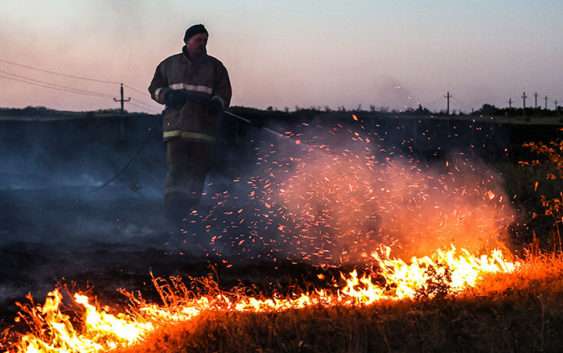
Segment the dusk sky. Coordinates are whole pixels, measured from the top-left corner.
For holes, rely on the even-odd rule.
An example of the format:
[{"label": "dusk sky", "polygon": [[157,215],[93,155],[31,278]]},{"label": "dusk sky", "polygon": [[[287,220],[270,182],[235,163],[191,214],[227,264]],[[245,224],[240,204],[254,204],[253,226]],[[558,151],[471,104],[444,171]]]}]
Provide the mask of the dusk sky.
[{"label": "dusk sky", "polygon": [[[98,83],[67,78],[8,64],[2,61],[15,62],[45,70],[127,84],[126,95],[135,99],[127,110],[158,112],[161,106],[151,102],[146,89],[159,61],[180,51],[185,29],[191,24],[204,23],[210,32],[208,52],[222,61],[229,71],[233,87],[233,104],[256,107],[339,106],[367,108],[371,105],[402,109],[422,104],[436,110],[445,106],[444,95],[448,89],[453,95],[452,108],[466,111],[486,103],[506,106],[510,96],[516,106],[521,106],[521,93],[525,90],[531,98],[538,91],[542,106],[546,95],[551,109],[556,98],[563,105],[563,20],[563,2],[552,0],[523,1],[477,0],[455,1],[451,0],[281,1],[89,0],[1,0],[0,13],[0,107],[46,106],[54,109],[85,110],[118,107],[109,96],[118,96],[118,85]],[[73,94],[23,83],[22,79],[39,85],[52,84],[100,93],[100,97]]]}]

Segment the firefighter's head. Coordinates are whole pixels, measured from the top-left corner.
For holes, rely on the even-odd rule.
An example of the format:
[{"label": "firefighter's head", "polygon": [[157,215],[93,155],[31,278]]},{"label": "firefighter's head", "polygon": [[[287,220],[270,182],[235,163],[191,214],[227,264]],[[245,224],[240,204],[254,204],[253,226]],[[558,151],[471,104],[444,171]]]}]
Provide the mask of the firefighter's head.
[{"label": "firefighter's head", "polygon": [[190,27],[186,30],[184,38],[184,42],[188,51],[189,55],[203,55],[206,51],[206,46],[208,38],[208,33],[205,27],[201,24],[197,24]]}]

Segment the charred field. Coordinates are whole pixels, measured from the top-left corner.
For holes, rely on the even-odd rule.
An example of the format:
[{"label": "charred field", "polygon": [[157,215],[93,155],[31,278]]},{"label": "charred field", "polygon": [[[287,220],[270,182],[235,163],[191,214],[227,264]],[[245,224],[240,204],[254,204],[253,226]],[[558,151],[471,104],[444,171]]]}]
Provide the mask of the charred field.
[{"label": "charred field", "polygon": [[[257,129],[229,121],[216,168],[208,178],[202,207],[188,213],[182,229],[171,229],[164,216],[161,197],[165,166],[158,119],[147,116],[88,116],[0,121],[6,171],[0,174],[0,307],[0,324],[3,329],[2,349],[10,352],[55,351],[186,352],[415,352],[558,352],[563,344],[559,333],[563,330],[563,261],[561,257],[561,121],[532,125],[506,119],[380,114],[364,112],[332,113],[305,111],[288,114],[239,108],[236,112],[282,132],[291,143],[276,141]],[[90,329],[86,317],[90,307],[72,295],[85,294],[99,313],[117,316],[126,325],[141,325],[135,338]],[[61,322],[78,340],[97,341],[99,348],[62,341],[50,320]],[[478,268],[475,285],[472,277],[457,284],[457,268]],[[31,331],[44,345],[22,344],[21,338]],[[58,302],[54,287],[60,289],[61,301],[51,312],[43,300]],[[434,257],[436,249],[449,249],[454,244],[458,251]],[[504,258],[488,252],[491,248],[501,248]],[[33,303],[24,297],[31,292]]]}]

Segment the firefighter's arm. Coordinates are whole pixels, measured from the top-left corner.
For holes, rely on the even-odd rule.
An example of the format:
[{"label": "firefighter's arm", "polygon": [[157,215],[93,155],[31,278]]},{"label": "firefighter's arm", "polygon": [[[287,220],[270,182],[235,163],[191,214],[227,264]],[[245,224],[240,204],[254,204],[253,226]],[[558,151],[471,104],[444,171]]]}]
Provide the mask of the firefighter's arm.
[{"label": "firefighter's arm", "polygon": [[156,69],[154,76],[148,89],[150,93],[152,99],[161,104],[165,104],[166,103],[165,99],[166,95],[170,90],[168,86],[168,82],[163,65],[161,62]]},{"label": "firefighter's arm", "polygon": [[223,109],[228,108],[230,104],[232,93],[230,81],[228,73],[225,67],[221,63],[217,68],[217,72],[215,77],[213,97],[211,98],[214,100],[218,100],[222,103]]}]

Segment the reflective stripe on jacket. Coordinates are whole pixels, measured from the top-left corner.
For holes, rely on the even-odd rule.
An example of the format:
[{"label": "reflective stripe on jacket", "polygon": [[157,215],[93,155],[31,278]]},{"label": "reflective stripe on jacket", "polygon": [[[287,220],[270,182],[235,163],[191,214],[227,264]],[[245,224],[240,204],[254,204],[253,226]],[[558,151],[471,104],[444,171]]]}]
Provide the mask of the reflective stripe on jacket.
[{"label": "reflective stripe on jacket", "polygon": [[[227,70],[219,60],[209,55],[205,55],[197,61],[189,60],[184,46],[182,53],[171,56],[161,62],[156,69],[153,79],[148,89],[153,99],[160,104],[165,104],[165,94],[171,90],[183,90],[191,93],[195,93],[199,96],[218,97],[223,101],[225,108],[229,106],[231,98],[231,86]],[[193,139],[213,142],[215,138],[219,117],[209,113],[207,104],[191,101],[187,101],[180,109],[166,107],[163,113],[163,136],[165,140],[174,137],[181,137],[185,139]]]}]

